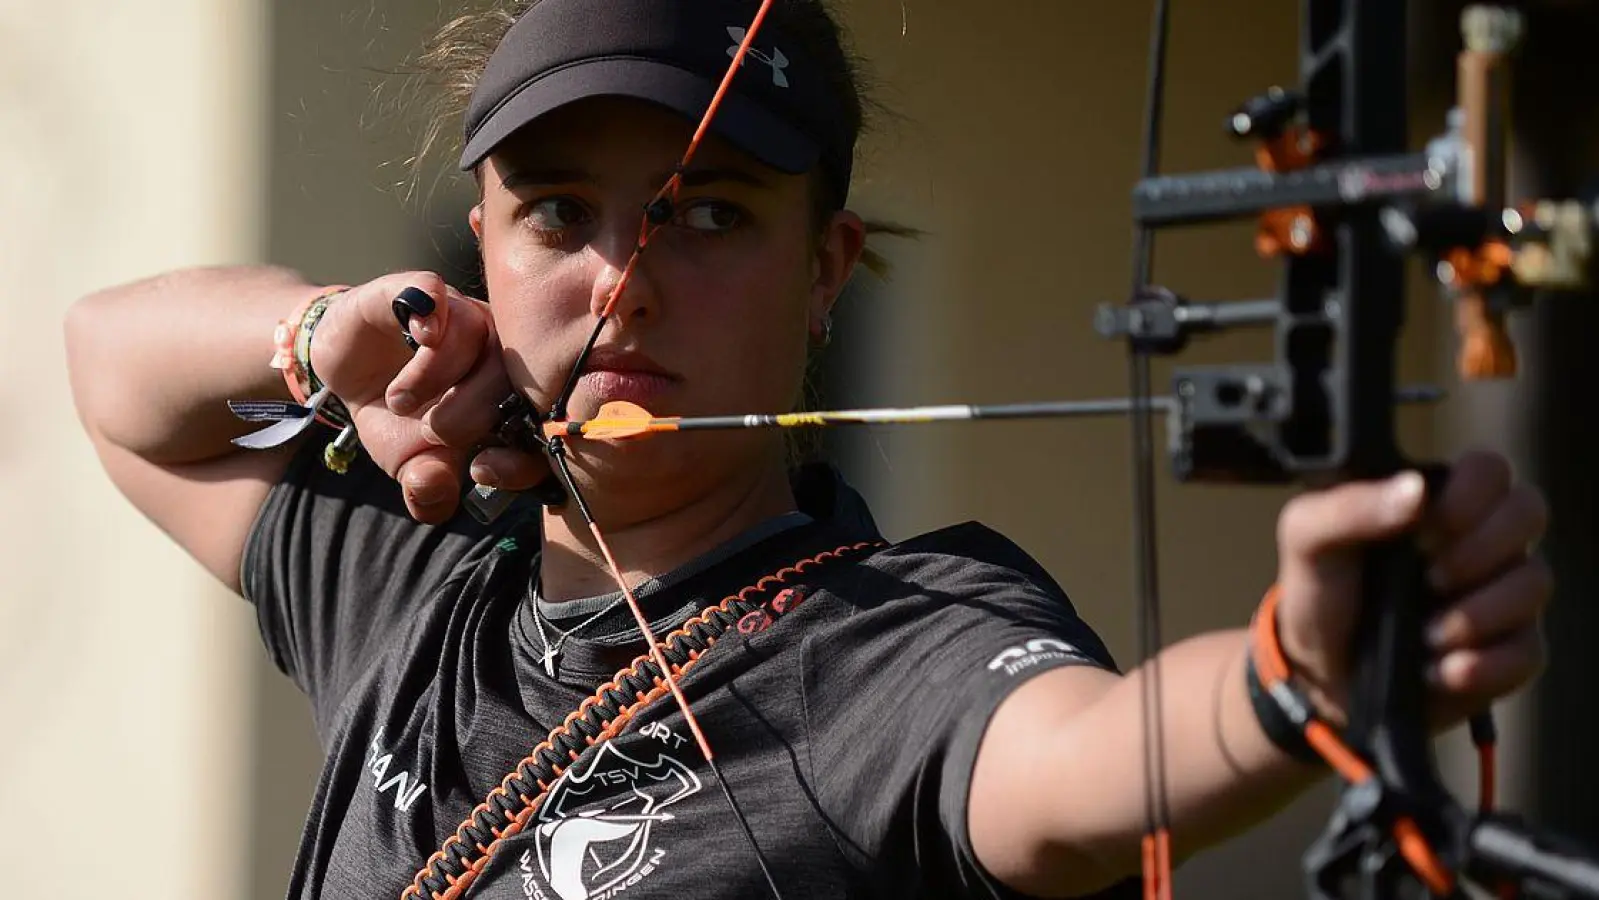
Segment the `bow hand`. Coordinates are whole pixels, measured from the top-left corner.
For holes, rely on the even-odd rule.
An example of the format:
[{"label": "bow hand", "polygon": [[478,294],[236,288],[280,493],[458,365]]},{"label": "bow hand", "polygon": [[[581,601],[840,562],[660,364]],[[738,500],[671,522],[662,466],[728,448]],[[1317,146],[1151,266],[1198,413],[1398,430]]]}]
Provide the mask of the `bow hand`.
[{"label": "bow hand", "polygon": [[1548,564],[1528,550],[1541,536],[1546,524],[1546,504],[1536,487],[1514,480],[1508,460],[1495,453],[1473,452],[1457,460],[1441,490],[1429,500],[1423,476],[1411,470],[1382,481],[1350,483],[1298,497],[1287,505],[1279,520],[1279,639],[1291,666],[1326,720],[1337,725],[1346,725],[1355,667],[1350,651],[1362,605],[1362,565],[1370,545],[1411,536],[1421,549],[1423,595],[1394,599],[1422,606],[1428,717],[1434,729],[1449,728],[1530,682],[1545,665],[1540,620],[1553,586]]}]

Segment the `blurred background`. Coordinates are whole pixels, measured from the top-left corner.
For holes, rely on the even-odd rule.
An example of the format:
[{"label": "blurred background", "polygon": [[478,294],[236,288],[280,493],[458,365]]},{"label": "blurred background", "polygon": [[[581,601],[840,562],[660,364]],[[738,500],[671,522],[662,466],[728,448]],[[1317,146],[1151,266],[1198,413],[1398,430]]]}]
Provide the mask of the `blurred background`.
[{"label": "blurred background", "polygon": [[[0,845],[10,848],[9,896],[62,898],[280,898],[320,759],[303,702],[261,653],[251,608],[216,584],[114,493],[76,424],[64,374],[61,316],[83,294],[173,267],[272,261],[326,282],[356,282],[399,269],[434,268],[473,288],[465,185],[435,166],[413,181],[409,165],[419,134],[415,87],[397,74],[425,34],[458,10],[455,3],[390,0],[0,0],[0,273],[14,291],[0,336],[0,592]],[[832,404],[970,402],[1119,395],[1125,391],[1122,347],[1095,339],[1089,321],[1096,303],[1123,299],[1129,246],[1128,196],[1136,171],[1149,4],[1045,0],[852,0],[839,4],[888,110],[864,146],[856,204],[865,213],[927,230],[925,239],[879,245],[898,265],[891,282],[862,278],[843,307],[822,390]],[[1516,384],[1476,386],[1404,421],[1418,453],[1446,455],[1474,442],[1506,450],[1553,498],[1555,527],[1545,547],[1562,580],[1550,627],[1555,660],[1547,678],[1502,714],[1505,802],[1596,841],[1599,738],[1592,719],[1596,496],[1592,457],[1595,405],[1584,338],[1599,324],[1589,303],[1545,308],[1517,324],[1529,366]],[[893,538],[971,518],[1001,529],[1043,560],[1125,662],[1134,654],[1126,423],[1118,421],[880,430],[833,443]],[[1249,152],[1223,138],[1222,119],[1235,103],[1297,73],[1297,3],[1208,0],[1175,4],[1165,169],[1244,165]],[[1274,572],[1272,528],[1284,491],[1177,487],[1162,473],[1159,490],[1161,571],[1169,639],[1244,622]],[[1519,68],[1516,190],[1573,191],[1596,166],[1595,11],[1586,3],[1528,3],[1531,34]],[[1179,896],[1299,896],[1299,854],[1324,822],[1330,793],[1318,790],[1273,823],[1193,862],[1180,873]],[[1249,225],[1183,233],[1160,241],[1158,280],[1197,299],[1260,297],[1274,288],[1274,268],[1254,258]],[[1413,2],[1414,138],[1436,133],[1452,94],[1458,3]],[[1418,269],[1404,371],[1452,387],[1449,316]],[[1205,344],[1184,362],[1266,358],[1264,334]],[[1455,785],[1473,797],[1469,760],[1454,735],[1442,747]]]}]

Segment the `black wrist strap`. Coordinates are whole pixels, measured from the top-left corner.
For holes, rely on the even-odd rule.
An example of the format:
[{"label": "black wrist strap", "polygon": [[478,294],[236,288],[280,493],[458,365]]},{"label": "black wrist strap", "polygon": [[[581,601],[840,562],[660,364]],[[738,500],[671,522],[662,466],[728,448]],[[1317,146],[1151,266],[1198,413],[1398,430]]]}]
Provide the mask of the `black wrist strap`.
[{"label": "black wrist strap", "polygon": [[1257,720],[1271,743],[1296,760],[1318,766],[1326,765],[1325,759],[1308,743],[1305,732],[1305,725],[1311,714],[1310,704],[1301,692],[1285,684],[1275,693],[1267,689],[1262,683],[1256,668],[1253,652],[1246,655],[1246,681],[1250,702]]}]

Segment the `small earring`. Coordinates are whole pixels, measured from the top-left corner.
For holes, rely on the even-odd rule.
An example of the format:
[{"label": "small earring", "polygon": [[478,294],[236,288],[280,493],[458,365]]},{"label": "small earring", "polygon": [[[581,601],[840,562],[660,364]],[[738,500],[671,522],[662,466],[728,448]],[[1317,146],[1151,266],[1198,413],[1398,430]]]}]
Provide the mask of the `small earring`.
[{"label": "small earring", "polygon": [[830,314],[824,314],[820,323],[820,336],[814,337],[813,342],[817,348],[825,348],[830,344],[832,336],[833,321]]}]

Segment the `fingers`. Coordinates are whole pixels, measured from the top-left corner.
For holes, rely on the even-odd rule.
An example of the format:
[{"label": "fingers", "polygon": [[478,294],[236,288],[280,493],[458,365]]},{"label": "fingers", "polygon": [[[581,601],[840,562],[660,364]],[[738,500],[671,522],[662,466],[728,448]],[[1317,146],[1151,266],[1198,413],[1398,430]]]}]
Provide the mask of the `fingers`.
[{"label": "fingers", "polygon": [[464,447],[478,444],[495,429],[500,416],[498,405],[512,390],[496,354],[484,353],[473,368],[446,390],[422,415],[421,420],[430,435],[437,443]]},{"label": "fingers", "polygon": [[1432,649],[1440,653],[1485,646],[1501,640],[1517,631],[1536,625],[1553,591],[1553,576],[1546,562],[1536,558],[1528,558],[1522,563],[1456,601],[1437,614],[1429,625],[1427,640]]},{"label": "fingers", "polygon": [[547,458],[533,455],[509,447],[492,447],[483,449],[472,461],[470,472],[473,481],[484,486],[514,491],[528,490],[553,477]]},{"label": "fingers", "polygon": [[[350,408],[365,448],[374,462],[400,484],[409,513],[422,522],[443,522],[456,512],[471,451],[495,428],[498,404],[511,390],[487,307],[452,289],[435,273],[411,272],[383,276],[348,292],[337,304],[338,317],[326,317],[313,346],[318,370]],[[507,488],[543,480],[531,459],[497,461],[492,469],[505,474]]]},{"label": "fingers", "polygon": [[418,454],[446,449],[432,441],[420,421],[394,416],[380,406],[370,405],[351,412],[364,449],[375,464],[391,477],[398,479],[405,463]]},{"label": "fingers", "polygon": [[1285,554],[1306,560],[1358,544],[1393,537],[1414,524],[1421,514],[1425,485],[1420,473],[1408,471],[1383,481],[1348,483],[1319,492],[1302,495],[1289,502],[1278,520],[1278,542]]},{"label": "fingers", "polygon": [[1473,527],[1461,534],[1436,552],[1428,576],[1435,590],[1445,595],[1469,589],[1526,556],[1529,548],[1542,537],[1548,522],[1548,505],[1538,490],[1524,484],[1509,489],[1494,508],[1479,511]]},{"label": "fingers", "polygon": [[[484,361],[452,388],[422,416],[422,422],[432,440],[443,445],[461,447],[476,446],[497,427],[500,418],[499,403],[512,390],[496,355],[486,355]],[[470,472],[474,482],[484,486],[516,491],[532,488],[552,475],[545,458],[511,447],[483,448],[471,461]]]},{"label": "fingers", "polygon": [[[447,315],[443,310],[475,301],[452,297],[439,304],[436,313],[425,318],[411,320],[420,346],[415,355],[390,382],[385,395],[385,403],[396,415],[409,416],[430,404],[463,379],[490,355],[491,330],[487,316],[476,310],[474,315],[459,309],[448,326],[439,326],[440,332],[429,334],[428,343],[422,343],[420,323]],[[495,352],[494,369],[504,379]]]},{"label": "fingers", "polygon": [[363,297],[362,318],[369,327],[383,330],[393,335],[395,340],[401,340],[396,302],[403,297],[409,311],[406,325],[418,342],[424,345],[447,328],[451,311],[445,308],[447,299],[463,297],[435,273],[418,271],[393,274],[375,280],[364,287],[370,292]]},{"label": "fingers", "polygon": [[1443,491],[1427,514],[1427,529],[1435,540],[1449,541],[1473,529],[1499,505],[1510,491],[1514,477],[1510,463],[1503,455],[1485,451],[1471,451],[1461,456],[1453,465]]},{"label": "fingers", "polygon": [[1487,585],[1471,593],[1434,618],[1426,636],[1435,657],[1426,675],[1434,690],[1442,694],[1448,717],[1482,708],[1488,702],[1523,687],[1542,671],[1548,655],[1539,622],[1553,589],[1553,576],[1544,561],[1530,558]]},{"label": "fingers", "polygon": [[450,448],[431,448],[416,453],[403,462],[394,476],[400,485],[409,513],[419,521],[436,525],[447,520],[455,513],[459,500],[463,452]]},{"label": "fingers", "polygon": [[[412,317],[426,317],[435,311],[437,305],[431,296],[416,287],[406,287],[394,300],[391,307],[400,327],[403,339],[414,352],[421,346],[412,333]],[[431,334],[436,331],[428,321],[420,319],[416,324],[419,330],[426,330]]]},{"label": "fingers", "polygon": [[1434,689],[1450,696],[1459,705],[1469,709],[1480,708],[1484,703],[1518,690],[1538,676],[1545,666],[1547,652],[1542,634],[1536,627],[1528,626],[1491,645],[1448,653],[1436,661],[1429,671],[1428,677]]},{"label": "fingers", "polygon": [[[446,286],[440,276],[422,271],[382,277],[342,293],[330,306],[318,326],[311,347],[311,364],[323,382],[350,407],[386,402],[385,393],[394,376],[415,358],[412,350],[407,347],[394,311],[394,301],[403,294],[408,299],[404,308],[411,331],[419,337],[419,346],[438,346],[452,316],[448,298],[466,299]],[[411,309],[426,309],[430,303],[434,306],[428,315],[417,317]]]}]

